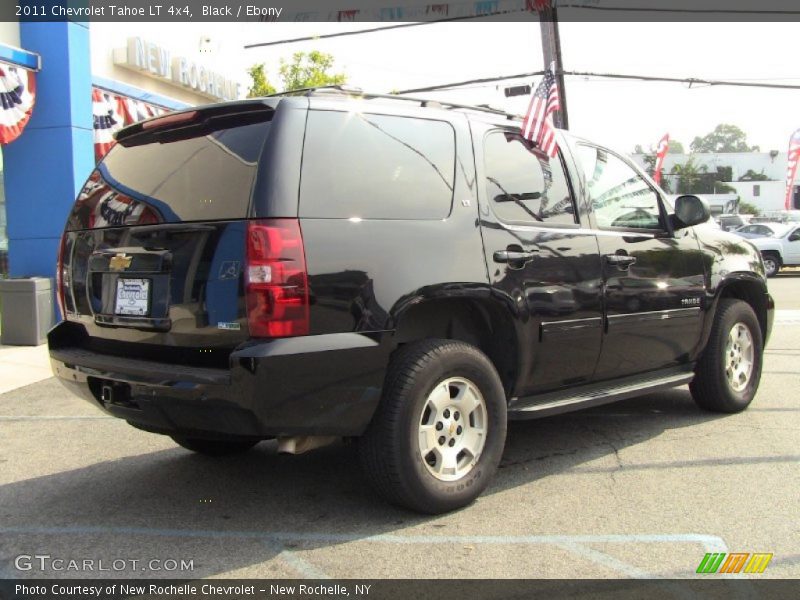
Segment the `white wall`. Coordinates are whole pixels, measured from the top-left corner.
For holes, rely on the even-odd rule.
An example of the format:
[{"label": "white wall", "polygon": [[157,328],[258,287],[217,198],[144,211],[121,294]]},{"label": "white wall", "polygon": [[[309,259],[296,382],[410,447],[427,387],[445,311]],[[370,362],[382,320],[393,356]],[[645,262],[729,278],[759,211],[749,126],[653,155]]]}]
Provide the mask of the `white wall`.
[{"label": "white wall", "polygon": [[0,43],[16,47],[20,47],[19,24],[17,21],[4,22],[0,21]]},{"label": "white wall", "polygon": [[[767,211],[782,210],[784,207],[786,186],[784,181],[761,181],[759,182],[731,182],[730,185],[736,189],[741,201],[750,203],[757,207],[762,211]],[[760,195],[755,197],[753,188],[754,184],[760,186]]]},{"label": "white wall", "polygon": [[[230,79],[246,82],[241,70],[231,66],[238,64],[242,40],[215,31],[219,24],[209,23],[182,23],[178,25],[166,23],[127,23],[93,22],[90,27],[91,61],[92,74],[132,85],[191,105],[208,104],[216,101],[206,96],[195,93],[188,88],[174,85],[114,64],[113,51],[118,48],[125,48],[129,37],[140,37],[170,50],[173,56],[182,56],[200,63]],[[200,40],[204,35],[211,38],[211,52],[200,53]]]}]

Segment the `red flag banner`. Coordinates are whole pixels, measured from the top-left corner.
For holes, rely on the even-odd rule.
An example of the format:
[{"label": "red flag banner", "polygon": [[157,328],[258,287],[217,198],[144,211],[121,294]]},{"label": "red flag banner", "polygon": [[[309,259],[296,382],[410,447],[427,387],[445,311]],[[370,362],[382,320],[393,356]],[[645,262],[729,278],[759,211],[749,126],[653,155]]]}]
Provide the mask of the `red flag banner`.
[{"label": "red flag banner", "polygon": [[555,127],[553,123],[553,113],[560,108],[559,92],[554,70],[554,64],[551,64],[550,68],[546,71],[541,82],[532,93],[529,106],[521,128],[523,137],[533,142],[544,152],[552,158],[556,156],[558,151]]},{"label": "red flag banner", "polygon": [[653,178],[656,184],[660,185],[663,166],[664,161],[669,149],[669,133],[666,133],[659,142],[656,155],[656,160]]},{"label": "red flag banner", "polygon": [[794,185],[794,181],[800,157],[800,128],[791,135],[789,146],[787,168],[787,179],[785,201],[785,209],[789,211],[792,207],[792,201]]}]

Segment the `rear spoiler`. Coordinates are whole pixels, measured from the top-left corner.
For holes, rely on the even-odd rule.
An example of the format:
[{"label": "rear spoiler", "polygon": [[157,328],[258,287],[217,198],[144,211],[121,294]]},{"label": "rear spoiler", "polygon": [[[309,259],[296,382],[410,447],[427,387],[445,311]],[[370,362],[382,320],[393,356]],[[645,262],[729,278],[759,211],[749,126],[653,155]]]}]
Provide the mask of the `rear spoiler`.
[{"label": "rear spoiler", "polygon": [[187,127],[202,126],[220,118],[243,117],[265,117],[264,113],[273,113],[277,105],[276,99],[250,99],[246,100],[188,108],[134,123],[117,131],[114,135],[115,140],[120,143],[127,139],[132,146],[137,144],[129,139],[144,133],[154,133],[161,131],[180,129]]}]

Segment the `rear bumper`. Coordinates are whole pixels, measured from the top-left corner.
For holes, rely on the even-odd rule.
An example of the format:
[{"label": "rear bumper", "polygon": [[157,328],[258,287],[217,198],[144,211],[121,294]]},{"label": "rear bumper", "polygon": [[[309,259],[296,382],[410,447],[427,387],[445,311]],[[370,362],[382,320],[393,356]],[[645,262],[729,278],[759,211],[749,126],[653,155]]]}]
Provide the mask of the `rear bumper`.
[{"label": "rear bumper", "polygon": [[252,342],[238,347],[231,356],[229,369],[200,368],[102,354],[68,345],[69,336],[58,330],[70,325],[62,323],[51,331],[49,336],[51,365],[56,376],[71,391],[110,414],[148,431],[208,438],[229,437],[263,438],[293,435],[322,435],[357,436],[365,430],[378,404],[391,348],[386,335],[346,333]]}]

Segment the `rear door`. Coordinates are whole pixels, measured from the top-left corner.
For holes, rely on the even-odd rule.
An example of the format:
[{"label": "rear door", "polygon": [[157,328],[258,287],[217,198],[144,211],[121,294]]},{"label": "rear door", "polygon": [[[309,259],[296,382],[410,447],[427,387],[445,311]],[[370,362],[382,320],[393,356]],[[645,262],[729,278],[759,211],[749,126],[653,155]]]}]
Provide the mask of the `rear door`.
[{"label": "rear door", "polygon": [[70,216],[65,237],[64,268],[66,319],[84,324],[88,348],[133,357],[162,358],[166,361],[225,364],[228,349],[248,337],[242,282],[246,218],[251,215],[253,190],[259,175],[259,158],[270,131],[273,110],[266,106],[232,106],[172,115],[147,125],[137,133],[121,140],[97,167],[81,191]]},{"label": "rear door", "polygon": [[579,209],[567,172],[571,155],[566,151],[551,159],[520,136],[519,129],[473,123],[479,184],[481,227],[492,289],[514,315],[520,341],[522,371],[516,394],[525,395],[587,381],[592,376],[600,350],[602,327],[601,288],[601,270],[596,235],[581,223],[586,218]]},{"label": "rear door", "polygon": [[603,291],[606,318],[604,339],[595,379],[606,379],[653,370],[687,362],[690,354],[700,341],[703,305],[705,298],[704,269],[698,241],[691,227],[671,233],[665,204],[658,190],[627,160],[602,147],[582,143],[577,146],[577,155],[585,176],[587,200],[590,206],[592,223],[596,227],[603,265]]}]

